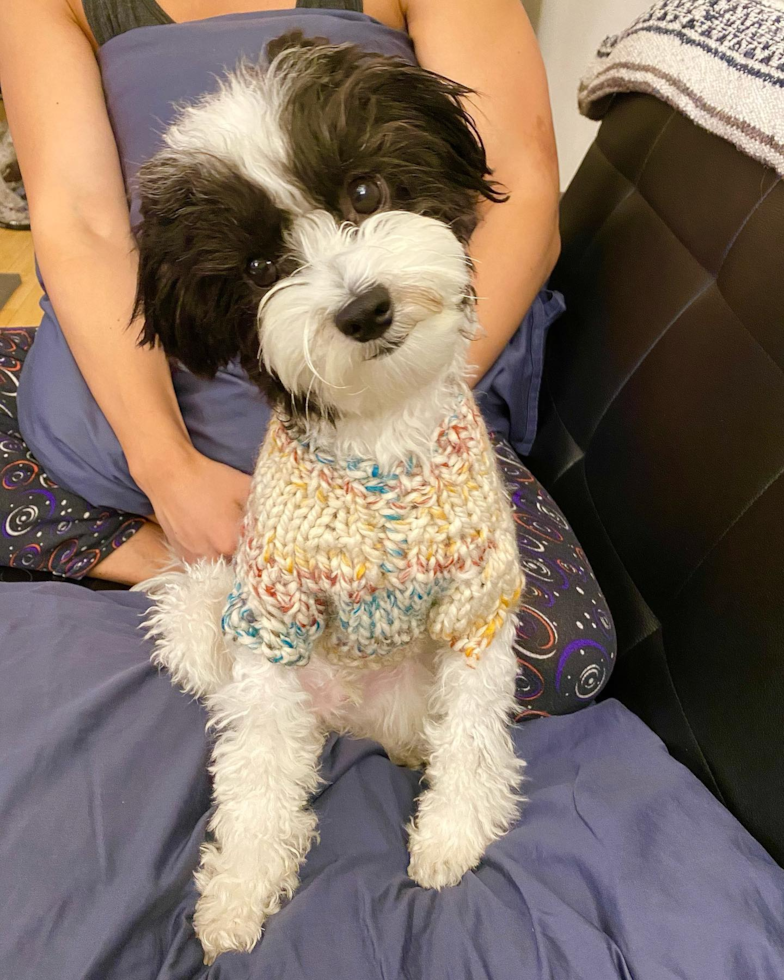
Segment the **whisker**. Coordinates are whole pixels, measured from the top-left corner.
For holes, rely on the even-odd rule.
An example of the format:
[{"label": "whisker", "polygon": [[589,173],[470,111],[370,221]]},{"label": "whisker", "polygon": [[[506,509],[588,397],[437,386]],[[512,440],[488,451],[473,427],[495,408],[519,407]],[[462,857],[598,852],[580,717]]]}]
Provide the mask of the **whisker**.
[{"label": "whisker", "polygon": [[309,345],[311,331],[311,327],[316,325],[312,322],[306,329],[303,336],[303,349],[305,361],[307,366],[314,376],[327,386],[336,389],[341,389],[349,386],[344,385],[336,385],[328,381],[320,375],[313,364],[310,352]]},{"label": "whisker", "polygon": [[306,427],[309,429],[310,425],[309,406],[312,389],[316,379],[315,375],[312,375],[311,380],[306,393],[305,404],[305,411]]},{"label": "whisker", "polygon": [[275,284],[265,295],[260,302],[258,310],[257,318],[260,317],[264,309],[273,297],[282,291],[293,286],[305,285],[306,281],[296,277],[290,277]]}]

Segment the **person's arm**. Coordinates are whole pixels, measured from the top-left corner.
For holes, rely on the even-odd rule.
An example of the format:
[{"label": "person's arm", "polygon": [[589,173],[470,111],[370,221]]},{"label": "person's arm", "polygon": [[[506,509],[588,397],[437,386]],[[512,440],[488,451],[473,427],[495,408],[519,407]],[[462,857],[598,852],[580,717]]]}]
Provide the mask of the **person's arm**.
[{"label": "person's arm", "polygon": [[139,323],[130,324],[136,283],[137,260],[118,154],[105,106],[99,70],[90,44],[65,0],[2,0],[0,7],[0,80],[29,202],[33,236],[42,275],[65,336],[87,384],[121,444],[133,476],[153,502],[157,516],[175,547],[188,557],[232,551],[236,540],[236,526],[250,478],[202,457],[192,447],[180,413],[163,350],[138,347]]},{"label": "person's arm", "polygon": [[403,0],[408,27],[421,66],[462,83],[477,93],[469,107],[485,145],[494,177],[510,195],[507,203],[482,205],[483,219],[472,238],[470,251],[475,262],[479,320],[484,332],[473,342],[469,357],[477,369],[477,381],[493,364],[524,316],[554,266],[560,250],[558,226],[559,177],[547,82],[535,35],[520,0],[413,0]]}]

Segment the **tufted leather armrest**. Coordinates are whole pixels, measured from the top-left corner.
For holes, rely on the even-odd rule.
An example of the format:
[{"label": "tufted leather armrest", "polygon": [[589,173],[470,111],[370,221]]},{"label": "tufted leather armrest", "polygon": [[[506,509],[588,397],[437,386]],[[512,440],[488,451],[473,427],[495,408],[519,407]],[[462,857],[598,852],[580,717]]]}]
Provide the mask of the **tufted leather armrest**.
[{"label": "tufted leather armrest", "polygon": [[776,857],[784,862],[784,183],[776,175],[650,96],[617,97],[562,204],[563,253],[553,282],[567,297],[568,313],[550,332],[539,434],[530,463],[561,506],[584,545],[616,619],[620,659],[607,695],[617,697],[640,715]]}]

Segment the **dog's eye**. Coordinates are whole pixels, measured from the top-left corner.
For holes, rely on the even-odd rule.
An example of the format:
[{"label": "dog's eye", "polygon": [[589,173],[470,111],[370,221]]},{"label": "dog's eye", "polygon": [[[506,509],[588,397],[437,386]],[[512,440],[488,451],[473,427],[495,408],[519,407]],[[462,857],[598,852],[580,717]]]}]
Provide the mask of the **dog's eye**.
[{"label": "dog's eye", "polygon": [[255,284],[263,288],[267,288],[273,285],[278,279],[278,270],[276,264],[272,261],[261,259],[253,259],[248,263],[247,270],[249,276]]},{"label": "dog's eye", "polygon": [[347,189],[349,202],[357,215],[369,215],[379,210],[384,201],[384,194],[378,181],[368,177],[362,177],[354,180],[349,184]]}]

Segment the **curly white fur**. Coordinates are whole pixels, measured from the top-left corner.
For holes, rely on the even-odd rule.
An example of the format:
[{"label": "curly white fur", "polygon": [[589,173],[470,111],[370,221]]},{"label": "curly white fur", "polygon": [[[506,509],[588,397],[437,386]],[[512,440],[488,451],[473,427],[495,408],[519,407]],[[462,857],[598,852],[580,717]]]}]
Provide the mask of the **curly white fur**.
[{"label": "curly white fur", "polygon": [[421,886],[435,889],[455,884],[480,861],[489,843],[503,835],[517,816],[523,761],[516,759],[508,723],[513,706],[516,660],[513,648],[514,616],[509,618],[473,669],[449,648],[422,639],[406,659],[373,670],[363,666],[335,665],[315,653],[307,667],[282,667],[221,635],[220,616],[231,574],[226,564],[201,562],[181,573],[170,573],[146,584],[156,603],[148,624],[157,641],[154,660],[168,669],[182,688],[205,699],[216,736],[211,767],[216,807],[196,880],[200,896],[193,922],[208,963],[227,950],[249,950],[257,943],[264,922],[296,890],[299,868],[317,834],[316,816],[307,803],[319,785],[319,758],[326,734],[333,729],[380,741],[394,762],[414,767],[425,763],[427,784],[410,827],[410,876]]}]

